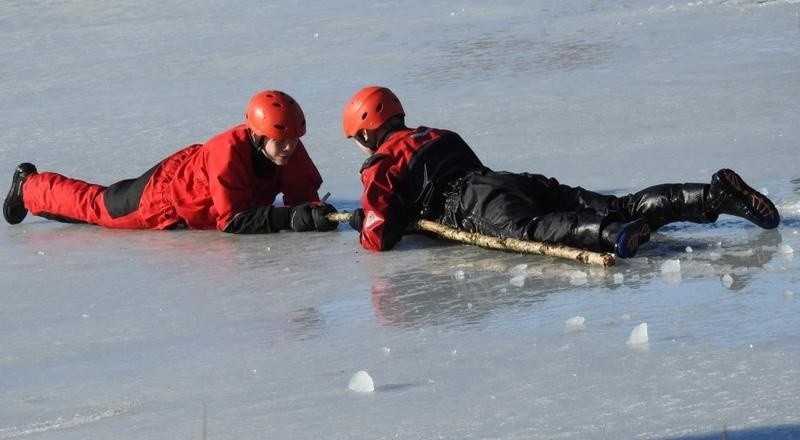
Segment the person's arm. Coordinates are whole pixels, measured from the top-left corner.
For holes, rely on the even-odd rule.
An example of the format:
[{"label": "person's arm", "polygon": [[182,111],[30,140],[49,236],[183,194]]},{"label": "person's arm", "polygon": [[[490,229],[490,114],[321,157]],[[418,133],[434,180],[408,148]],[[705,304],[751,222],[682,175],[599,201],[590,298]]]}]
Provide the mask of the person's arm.
[{"label": "person's arm", "polygon": [[257,207],[235,214],[232,219],[225,228],[223,232],[238,234],[272,233],[291,228],[291,208],[287,207],[277,207],[269,205]]},{"label": "person's arm", "polygon": [[397,195],[399,191],[398,167],[393,164],[389,156],[375,155],[366,161],[361,173],[364,192],[362,196],[363,219],[360,237],[360,242],[363,248],[375,251],[382,251],[391,249],[401,240],[405,227],[408,223],[407,216],[404,212],[401,201]]},{"label": "person's arm", "polygon": [[317,168],[305,149],[301,141],[288,164],[279,168],[279,191],[283,193],[284,204],[288,206],[292,206],[307,202],[317,202],[320,200],[318,192],[323,180]]},{"label": "person's arm", "polygon": [[[214,209],[217,214],[216,226],[219,231],[243,233],[267,232],[273,230],[269,224],[269,218],[278,214],[272,212],[271,206],[256,207],[255,196],[253,192],[253,175],[250,145],[237,145],[237,138],[224,138],[205,145],[207,149],[206,169],[210,194]],[[282,226],[276,221],[275,226]],[[238,141],[249,142],[244,139]]]}]

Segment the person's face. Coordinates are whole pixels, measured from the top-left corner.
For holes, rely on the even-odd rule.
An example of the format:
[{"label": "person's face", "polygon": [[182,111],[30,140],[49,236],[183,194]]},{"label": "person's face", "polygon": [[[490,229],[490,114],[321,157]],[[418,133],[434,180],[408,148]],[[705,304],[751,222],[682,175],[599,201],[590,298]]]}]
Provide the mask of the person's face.
[{"label": "person's face", "polygon": [[294,153],[299,142],[299,138],[292,138],[288,139],[267,139],[262,148],[263,152],[268,159],[279,166],[283,166],[289,163],[291,157]]}]

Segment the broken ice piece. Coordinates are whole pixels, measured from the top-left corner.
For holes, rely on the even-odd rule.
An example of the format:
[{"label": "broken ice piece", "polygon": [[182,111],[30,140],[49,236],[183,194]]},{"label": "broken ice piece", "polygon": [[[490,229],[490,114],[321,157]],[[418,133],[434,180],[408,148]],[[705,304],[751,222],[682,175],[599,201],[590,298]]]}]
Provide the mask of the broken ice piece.
[{"label": "broken ice piece", "polygon": [[691,246],[687,246],[685,249],[685,252],[690,253],[694,252],[693,251],[693,248]]},{"label": "broken ice piece", "polygon": [[731,275],[729,274],[724,274],[721,279],[723,285],[726,289],[730,289],[733,283],[733,279]]},{"label": "broken ice piece", "polygon": [[526,272],[528,265],[523,263],[524,264],[519,264],[512,267],[509,271],[510,274],[515,275],[523,274]]},{"label": "broken ice piece", "polygon": [[647,344],[649,340],[647,323],[643,322],[634,328],[631,332],[626,344],[634,346],[637,345]]},{"label": "broken ice piece", "polygon": [[585,327],[585,318],[582,316],[575,316],[565,321],[567,329],[575,331],[583,330]]},{"label": "broken ice piece", "polygon": [[524,286],[525,280],[525,275],[519,275],[512,277],[509,282],[512,286],[520,287]]},{"label": "broken ice piece", "polygon": [[779,248],[779,252],[783,254],[792,254],[794,251],[792,247],[786,244],[781,244]]},{"label": "broken ice piece", "polygon": [[374,392],[375,389],[373,380],[369,374],[366,371],[362,370],[355,373],[351,378],[348,385],[348,388],[353,391],[361,393],[369,393]]},{"label": "broken ice piece", "polygon": [[661,264],[661,273],[671,273],[680,272],[681,268],[679,259],[668,259]]},{"label": "broken ice piece", "polygon": [[587,283],[587,273],[582,271],[579,271],[575,270],[577,271],[572,271],[570,274],[570,284],[575,285],[582,285]]},{"label": "broken ice piece", "polygon": [[615,273],[613,276],[614,284],[623,284],[624,279],[624,275],[621,273]]}]

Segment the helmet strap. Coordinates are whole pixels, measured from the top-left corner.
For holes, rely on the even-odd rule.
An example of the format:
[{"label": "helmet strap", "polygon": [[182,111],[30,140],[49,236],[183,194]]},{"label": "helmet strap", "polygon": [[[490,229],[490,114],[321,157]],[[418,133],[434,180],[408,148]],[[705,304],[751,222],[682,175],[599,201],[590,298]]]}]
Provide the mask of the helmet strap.
[{"label": "helmet strap", "polygon": [[363,135],[363,129],[353,136],[356,141],[361,145],[366,148],[372,151],[376,151],[378,147],[378,138],[376,135],[375,131],[368,131],[368,135],[366,139]]}]

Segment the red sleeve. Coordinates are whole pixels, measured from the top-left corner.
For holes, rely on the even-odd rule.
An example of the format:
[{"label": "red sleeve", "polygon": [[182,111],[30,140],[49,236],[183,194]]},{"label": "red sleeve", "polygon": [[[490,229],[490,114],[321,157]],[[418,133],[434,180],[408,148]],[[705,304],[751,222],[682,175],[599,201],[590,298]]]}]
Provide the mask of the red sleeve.
[{"label": "red sleeve", "polygon": [[292,206],[307,202],[314,202],[319,201],[318,190],[322,183],[322,178],[317,168],[311,159],[302,143],[299,143],[296,150],[288,164],[279,168],[280,175],[279,180],[279,191],[283,193],[284,204],[288,206]]},{"label": "red sleeve", "polygon": [[253,175],[249,146],[237,147],[237,140],[234,136],[230,138],[218,138],[206,144],[208,150],[207,161],[207,166],[209,189],[214,207],[217,212],[216,228],[223,232],[229,223],[237,213],[253,208],[254,195],[249,176]]},{"label": "red sleeve", "polygon": [[399,168],[393,164],[390,156],[384,156],[372,162],[370,166],[362,170],[361,176],[364,189],[361,201],[365,216],[360,238],[360,242],[363,248],[375,251],[381,251],[391,249],[400,239],[405,225],[404,216],[398,206],[393,194],[399,180]]}]

